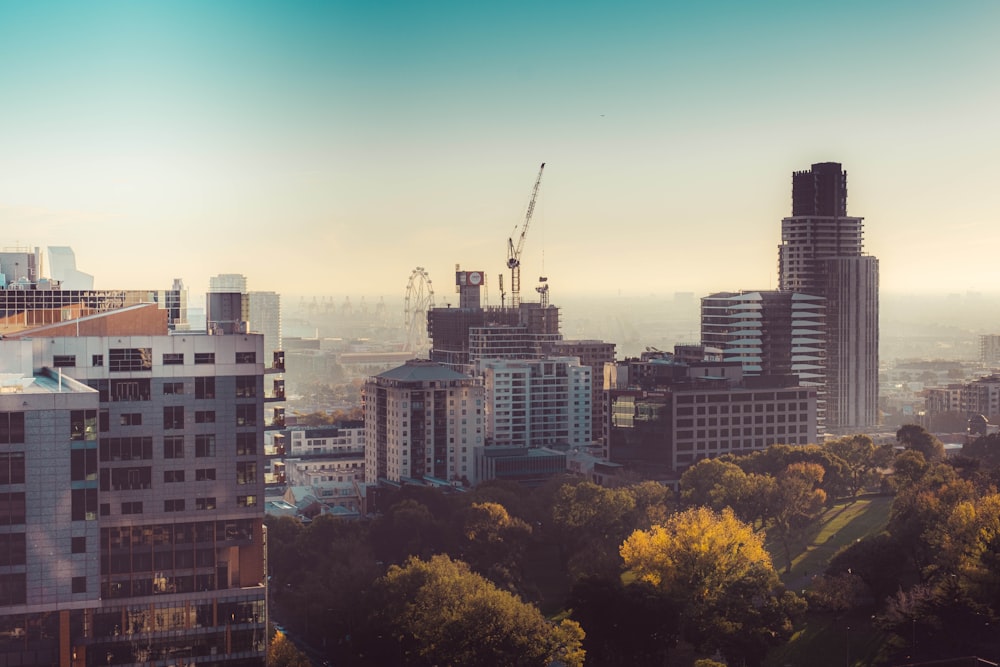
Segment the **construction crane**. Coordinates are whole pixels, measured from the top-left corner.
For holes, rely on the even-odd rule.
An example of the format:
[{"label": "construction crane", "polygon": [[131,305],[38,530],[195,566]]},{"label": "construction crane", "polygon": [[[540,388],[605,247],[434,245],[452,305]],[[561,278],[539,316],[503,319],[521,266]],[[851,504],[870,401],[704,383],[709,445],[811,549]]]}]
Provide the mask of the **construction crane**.
[{"label": "construction crane", "polygon": [[[508,240],[508,256],[507,265],[511,272],[510,303],[512,308],[518,308],[520,304],[520,259],[526,236],[532,216],[545,164],[542,163],[534,186],[525,217],[516,245],[513,234]],[[517,226],[513,232],[517,233]]]}]

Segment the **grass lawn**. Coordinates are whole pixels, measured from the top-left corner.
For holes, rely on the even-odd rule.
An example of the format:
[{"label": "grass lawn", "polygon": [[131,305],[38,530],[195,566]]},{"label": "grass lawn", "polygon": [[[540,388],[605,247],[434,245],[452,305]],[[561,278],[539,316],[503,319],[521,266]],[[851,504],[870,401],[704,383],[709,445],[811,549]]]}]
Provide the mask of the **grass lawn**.
[{"label": "grass lawn", "polygon": [[866,536],[880,532],[887,523],[892,497],[872,496],[850,501],[839,502],[827,510],[811,528],[792,547],[792,571],[786,574],[783,546],[776,540],[768,540],[766,546],[783,581],[792,590],[799,591],[807,587],[811,577],[824,571],[831,558],[842,549]]},{"label": "grass lawn", "polygon": [[[787,644],[771,652],[764,664],[768,667],[784,667],[788,665],[808,665],[816,667],[877,664],[879,655],[884,648],[885,636],[873,627],[870,611],[854,610],[849,613],[837,616],[823,612],[808,612],[796,629],[795,634]],[[840,503],[830,508],[801,540],[792,547],[792,572],[785,574],[783,549],[779,542],[768,541],[767,546],[786,585],[797,593],[809,587],[811,577],[824,571],[830,559],[842,549],[866,536],[880,532],[886,525],[892,500],[890,497],[874,496]]]}]

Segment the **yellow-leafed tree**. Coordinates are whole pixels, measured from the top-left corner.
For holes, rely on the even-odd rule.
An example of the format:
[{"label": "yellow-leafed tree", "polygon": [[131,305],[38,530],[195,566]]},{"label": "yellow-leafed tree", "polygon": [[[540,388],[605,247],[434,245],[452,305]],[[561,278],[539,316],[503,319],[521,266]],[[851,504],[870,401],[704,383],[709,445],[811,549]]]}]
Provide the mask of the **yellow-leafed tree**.
[{"label": "yellow-leafed tree", "polygon": [[792,630],[792,615],[804,609],[803,601],[783,588],[760,536],[728,509],[717,512],[705,507],[697,507],[675,514],[664,523],[645,531],[635,531],[622,544],[620,552],[626,566],[634,575],[660,588],[680,606],[683,621],[682,634],[689,642],[706,649],[718,648],[730,658],[744,660],[749,665],[759,664],[769,647],[785,640]]}]

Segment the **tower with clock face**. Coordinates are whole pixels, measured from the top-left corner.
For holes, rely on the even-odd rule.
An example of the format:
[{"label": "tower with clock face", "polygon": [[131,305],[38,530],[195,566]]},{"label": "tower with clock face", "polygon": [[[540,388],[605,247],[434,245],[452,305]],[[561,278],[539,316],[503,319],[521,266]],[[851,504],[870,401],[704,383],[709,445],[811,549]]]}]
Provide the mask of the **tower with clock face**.
[{"label": "tower with clock face", "polygon": [[456,270],[456,290],[460,294],[459,304],[461,308],[470,308],[477,309],[481,307],[481,291],[485,283],[485,273],[482,271],[466,271]]}]

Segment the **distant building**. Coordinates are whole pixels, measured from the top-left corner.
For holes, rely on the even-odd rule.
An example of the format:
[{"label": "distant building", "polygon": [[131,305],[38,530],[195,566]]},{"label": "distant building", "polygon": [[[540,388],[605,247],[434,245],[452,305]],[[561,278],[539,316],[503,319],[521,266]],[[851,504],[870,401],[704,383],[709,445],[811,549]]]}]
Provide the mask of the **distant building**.
[{"label": "distant building", "polygon": [[400,366],[369,378],[364,388],[365,434],[365,481],[372,485],[382,480],[398,482],[407,478],[433,478],[451,483],[469,485],[475,483],[475,451],[484,444],[484,389],[471,377],[429,360],[411,360]]},{"label": "distant building", "polygon": [[1000,366],[1000,334],[985,334],[980,336],[980,359],[983,365],[987,367],[991,367]]},{"label": "distant building", "polygon": [[265,351],[283,350],[282,332],[281,297],[275,292],[267,292],[255,291],[248,294],[249,328],[251,332],[264,334]]},{"label": "distant building", "polygon": [[47,248],[49,260],[47,273],[52,278],[60,283],[62,289],[79,290],[92,290],[94,285],[94,276],[77,270],[75,255],[71,247],[65,246],[51,246]]}]

